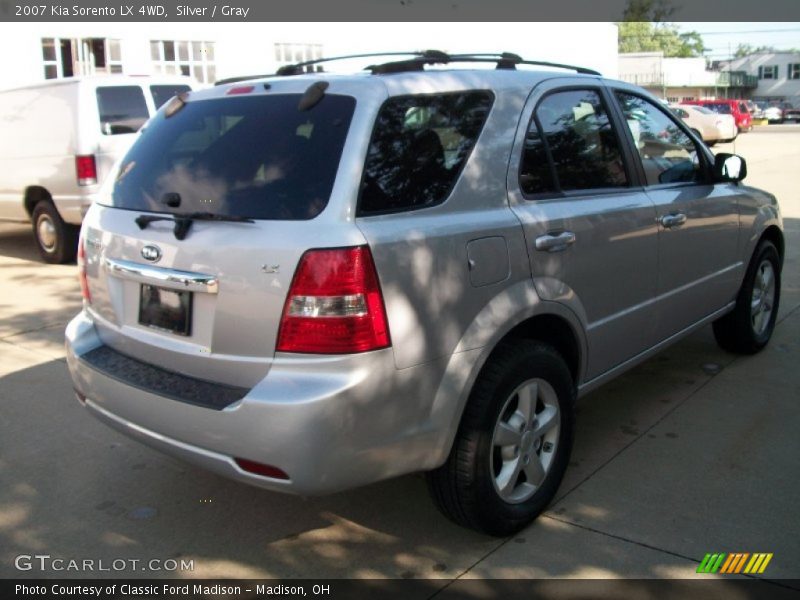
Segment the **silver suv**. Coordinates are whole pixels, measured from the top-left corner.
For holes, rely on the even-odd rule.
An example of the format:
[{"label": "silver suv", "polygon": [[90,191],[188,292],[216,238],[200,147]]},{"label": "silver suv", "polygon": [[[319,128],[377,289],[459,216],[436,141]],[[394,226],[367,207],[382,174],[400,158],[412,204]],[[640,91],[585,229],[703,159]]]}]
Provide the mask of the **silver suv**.
[{"label": "silver suv", "polygon": [[276,76],[234,81],[174,98],[148,123],[83,221],[79,262],[84,309],[67,327],[68,362],[78,397],[95,416],[136,439],[229,477],[268,489],[306,495],[327,493],[424,470],[436,505],[455,522],[495,535],[507,535],[529,523],[548,505],[563,478],[573,441],[576,399],[698,328],[712,322],[718,342],[729,351],[753,354],[769,341],[777,316],[784,245],[778,204],[771,194],[741,185],[746,162],[733,154],[713,154],[666,106],[641,89],[577,67],[525,61],[514,55],[451,55],[427,51],[374,65],[355,75],[306,72],[307,63],[285,68]]}]

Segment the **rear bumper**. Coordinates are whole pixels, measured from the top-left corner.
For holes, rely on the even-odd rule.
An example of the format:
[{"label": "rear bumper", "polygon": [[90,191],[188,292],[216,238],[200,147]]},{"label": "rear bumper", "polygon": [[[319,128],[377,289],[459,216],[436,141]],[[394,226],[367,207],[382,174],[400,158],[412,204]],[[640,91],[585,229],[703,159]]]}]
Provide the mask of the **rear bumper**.
[{"label": "rear bumper", "polygon": [[[83,312],[69,323],[66,333],[67,361],[76,391],[85,398],[85,406],[103,422],[143,443],[228,477],[268,489],[307,495],[330,493],[406,473],[434,468],[443,462],[442,439],[449,433],[438,429],[433,423],[449,421],[432,418],[433,401],[446,364],[442,361],[397,371],[391,349],[350,356],[276,358],[267,376],[240,399],[219,410],[176,400],[118,379],[80,357],[102,345],[90,318]],[[244,472],[233,459],[238,457],[278,467],[289,475],[288,481]]]}]

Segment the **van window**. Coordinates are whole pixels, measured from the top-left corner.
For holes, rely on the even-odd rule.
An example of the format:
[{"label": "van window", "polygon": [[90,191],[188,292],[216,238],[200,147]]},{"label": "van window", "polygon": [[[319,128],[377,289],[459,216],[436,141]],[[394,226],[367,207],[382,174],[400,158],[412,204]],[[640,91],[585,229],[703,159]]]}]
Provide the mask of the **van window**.
[{"label": "van window", "polygon": [[[301,94],[265,94],[190,101],[167,118],[163,112],[154,117],[123,160],[112,194],[112,206],[139,211],[186,213],[202,212],[259,219],[303,220],[315,217],[327,204],[336,176],[342,151],[355,107],[355,98],[327,93],[318,104],[305,111],[297,110]],[[174,202],[176,193],[180,201],[178,207],[168,208],[164,200],[168,193]]]},{"label": "van window", "polygon": [[491,107],[493,96],[488,90],[445,94],[397,97],[387,100],[381,108],[376,120],[366,159],[359,201],[358,213],[362,215],[411,209],[434,205],[444,201],[455,183],[479,135]]},{"label": "van window", "polygon": [[174,96],[182,93],[191,91],[190,86],[177,84],[162,84],[160,85],[151,85],[150,88],[156,110],[158,110],[160,107]]},{"label": "van window", "polygon": [[140,86],[109,86],[96,89],[101,128],[102,132],[107,135],[134,133],[139,130],[149,117],[148,111],[143,92]]}]

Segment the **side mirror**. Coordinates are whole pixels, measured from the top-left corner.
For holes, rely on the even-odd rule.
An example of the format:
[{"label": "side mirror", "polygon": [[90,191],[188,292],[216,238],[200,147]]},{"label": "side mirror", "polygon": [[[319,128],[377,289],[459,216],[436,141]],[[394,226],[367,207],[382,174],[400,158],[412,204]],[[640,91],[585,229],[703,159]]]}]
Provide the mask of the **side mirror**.
[{"label": "side mirror", "polygon": [[738,182],[744,179],[747,175],[747,171],[745,159],[738,155],[725,153],[720,153],[715,155],[714,172],[716,180],[722,182]]}]

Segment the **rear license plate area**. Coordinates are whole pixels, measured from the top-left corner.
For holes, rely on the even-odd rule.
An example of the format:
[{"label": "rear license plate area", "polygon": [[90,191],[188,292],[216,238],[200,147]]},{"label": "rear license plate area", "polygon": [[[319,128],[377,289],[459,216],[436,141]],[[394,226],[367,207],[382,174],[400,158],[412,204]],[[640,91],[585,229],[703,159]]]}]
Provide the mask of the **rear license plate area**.
[{"label": "rear license plate area", "polygon": [[193,293],[186,291],[170,290],[147,284],[140,284],[140,296],[138,322],[143,325],[182,336],[189,336],[191,332],[191,322]]}]

